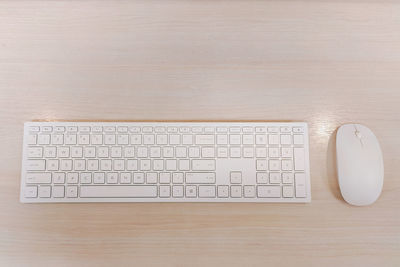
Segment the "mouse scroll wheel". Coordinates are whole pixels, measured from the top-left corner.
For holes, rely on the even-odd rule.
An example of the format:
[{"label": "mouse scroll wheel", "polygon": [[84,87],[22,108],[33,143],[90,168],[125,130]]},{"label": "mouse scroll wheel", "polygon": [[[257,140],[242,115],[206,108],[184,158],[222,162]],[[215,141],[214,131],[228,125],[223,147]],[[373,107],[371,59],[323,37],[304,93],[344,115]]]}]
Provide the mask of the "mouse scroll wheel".
[{"label": "mouse scroll wheel", "polygon": [[356,130],[355,134],[360,140],[362,137],[362,136],[361,132],[357,131]]}]

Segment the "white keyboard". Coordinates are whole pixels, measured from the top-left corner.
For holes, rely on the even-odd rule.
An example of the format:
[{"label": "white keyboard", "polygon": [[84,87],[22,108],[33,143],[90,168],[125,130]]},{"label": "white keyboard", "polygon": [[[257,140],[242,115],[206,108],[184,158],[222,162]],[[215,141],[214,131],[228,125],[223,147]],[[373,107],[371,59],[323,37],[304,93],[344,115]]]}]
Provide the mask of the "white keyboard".
[{"label": "white keyboard", "polygon": [[285,123],[243,122],[200,122],[196,123],[178,122],[133,122],[129,123],[117,122],[29,122],[24,124],[24,137],[20,200],[25,203],[60,202],[311,202],[309,159],[308,129],[306,123],[298,122]]}]

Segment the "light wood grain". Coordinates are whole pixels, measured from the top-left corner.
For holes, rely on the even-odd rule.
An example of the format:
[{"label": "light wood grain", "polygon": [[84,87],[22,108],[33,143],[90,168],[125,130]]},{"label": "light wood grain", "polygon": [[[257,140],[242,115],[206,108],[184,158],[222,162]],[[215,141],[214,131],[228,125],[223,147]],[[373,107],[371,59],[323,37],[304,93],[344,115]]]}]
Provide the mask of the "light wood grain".
[{"label": "light wood grain", "polygon": [[[0,266],[301,266],[400,266],[400,137],[400,4],[396,1],[236,1],[0,1]],[[25,205],[18,202],[23,122],[37,119],[54,120],[298,120],[310,123],[312,203],[305,205],[263,204],[77,204]],[[345,122],[359,122],[371,128],[380,139],[385,161],[385,181],[382,196],[374,205],[362,208],[349,206],[341,198],[335,174],[334,130]]]}]

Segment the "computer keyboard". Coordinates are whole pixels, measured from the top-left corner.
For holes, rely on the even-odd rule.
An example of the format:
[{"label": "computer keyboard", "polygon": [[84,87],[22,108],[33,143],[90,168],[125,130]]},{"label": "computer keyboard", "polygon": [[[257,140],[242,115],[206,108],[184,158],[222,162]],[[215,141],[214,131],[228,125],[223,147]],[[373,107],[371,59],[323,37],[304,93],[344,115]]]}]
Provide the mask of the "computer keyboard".
[{"label": "computer keyboard", "polygon": [[308,129],[306,123],[295,122],[136,122],[27,122],[24,126],[24,134],[20,201],[25,203],[88,202],[311,202],[309,159]]}]

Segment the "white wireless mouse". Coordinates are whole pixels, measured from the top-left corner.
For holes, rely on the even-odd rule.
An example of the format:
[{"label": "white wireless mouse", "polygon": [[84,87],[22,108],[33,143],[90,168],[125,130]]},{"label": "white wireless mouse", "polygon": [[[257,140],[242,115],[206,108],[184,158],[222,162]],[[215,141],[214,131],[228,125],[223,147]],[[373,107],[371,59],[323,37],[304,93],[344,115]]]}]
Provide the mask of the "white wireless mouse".
[{"label": "white wireless mouse", "polygon": [[350,204],[358,206],[370,205],[376,201],[380,195],[382,190],[384,177],[384,168],[382,152],[378,141],[376,137],[370,129],[360,124],[345,124],[338,129],[336,139],[337,165],[339,185],[343,198]]}]

